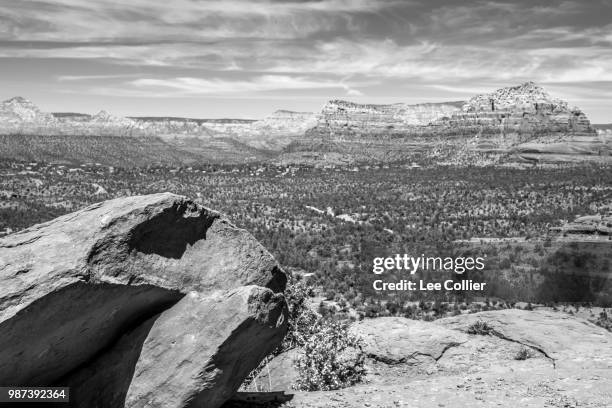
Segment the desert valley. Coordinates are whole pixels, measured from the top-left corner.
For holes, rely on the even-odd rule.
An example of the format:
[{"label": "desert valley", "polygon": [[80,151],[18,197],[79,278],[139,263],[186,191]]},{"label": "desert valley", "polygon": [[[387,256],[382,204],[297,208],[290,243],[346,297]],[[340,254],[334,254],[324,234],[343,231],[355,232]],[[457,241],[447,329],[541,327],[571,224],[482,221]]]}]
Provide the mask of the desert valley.
[{"label": "desert valley", "polygon": [[[459,101],[440,103],[369,105],[331,99],[316,113],[280,110],[261,120],[160,117],[117,117],[103,111],[96,114],[43,112],[32,102],[18,96],[0,103],[0,347],[0,378],[6,383],[70,386],[78,407],[204,406],[363,407],[610,407],[612,397],[612,125],[593,125],[582,110],[554,97],[531,81]],[[396,254],[431,254],[442,257],[484,257],[485,269],[461,274],[424,271],[417,276],[431,282],[472,280],[487,283],[483,291],[402,292],[373,290],[372,259]],[[386,280],[406,279],[399,270],[384,274]],[[27,336],[39,329],[40,337]]]}]

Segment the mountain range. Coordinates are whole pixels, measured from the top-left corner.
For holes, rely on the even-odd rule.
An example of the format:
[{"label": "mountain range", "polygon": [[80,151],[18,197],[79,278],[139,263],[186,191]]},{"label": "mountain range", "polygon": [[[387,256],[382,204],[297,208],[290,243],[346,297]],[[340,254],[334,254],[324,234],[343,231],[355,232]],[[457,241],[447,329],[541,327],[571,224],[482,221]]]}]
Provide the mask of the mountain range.
[{"label": "mountain range", "polygon": [[521,85],[499,89],[489,94],[477,95],[467,101],[440,103],[373,105],[337,100],[328,101],[318,113],[280,110],[261,120],[230,119],[196,119],[169,117],[118,117],[102,111],[94,115],[79,113],[46,113],[25,98],[16,97],[0,103],[0,157],[22,160],[81,162],[97,162],[110,165],[229,163],[276,160],[284,163],[419,160],[442,162],[453,162],[472,159],[474,155],[500,155],[528,162],[545,161],[610,160],[612,150],[612,135],[604,129],[597,130],[579,108],[569,106],[567,102],[552,97],[541,87],[530,81]]}]

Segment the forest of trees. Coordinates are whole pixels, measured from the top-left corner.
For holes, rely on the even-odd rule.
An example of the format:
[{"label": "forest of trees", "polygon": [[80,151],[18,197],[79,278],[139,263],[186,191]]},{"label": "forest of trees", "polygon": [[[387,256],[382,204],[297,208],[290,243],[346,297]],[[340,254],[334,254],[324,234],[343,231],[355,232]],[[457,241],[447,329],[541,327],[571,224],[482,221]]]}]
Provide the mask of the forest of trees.
[{"label": "forest of trees", "polygon": [[[429,295],[421,293],[379,293],[372,289],[372,258],[400,254],[444,256],[488,255],[484,272],[453,276],[437,272],[420,273],[419,278],[431,280],[456,279],[478,279],[488,282],[486,297],[502,301],[559,302],[568,301],[610,304],[610,241],[572,247],[549,236],[549,229],[582,215],[609,211],[612,200],[612,173],[609,168],[593,165],[516,168],[497,166],[441,166],[410,168],[404,163],[319,169],[309,167],[268,165],[116,168],[92,164],[73,166],[0,161],[0,233],[16,231],[98,201],[116,197],[167,191],[185,195],[206,206],[223,212],[236,224],[249,230],[274,254],[283,267],[298,274],[309,275],[324,297],[343,308],[352,308],[364,314],[410,314],[410,302],[467,300],[474,295],[467,293]],[[468,241],[475,237],[505,239],[498,242]],[[397,273],[386,276],[386,280],[407,278]]]}]

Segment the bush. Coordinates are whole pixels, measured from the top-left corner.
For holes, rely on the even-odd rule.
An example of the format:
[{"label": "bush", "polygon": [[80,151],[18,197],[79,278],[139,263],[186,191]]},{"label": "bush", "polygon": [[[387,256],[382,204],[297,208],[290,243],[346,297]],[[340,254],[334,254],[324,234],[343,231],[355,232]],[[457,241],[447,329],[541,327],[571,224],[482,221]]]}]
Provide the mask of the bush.
[{"label": "bush", "polygon": [[474,323],[468,327],[467,332],[467,333],[471,334],[484,335],[490,335],[494,333],[494,330],[487,322],[479,320]]},{"label": "bush", "polygon": [[612,331],[612,318],[610,318],[606,310],[605,309],[600,313],[599,317],[596,322],[597,325],[606,329],[610,331]]},{"label": "bush", "polygon": [[300,341],[303,351],[295,362],[299,377],[295,385],[296,389],[305,391],[334,390],[350,386],[360,381],[365,374],[364,361],[364,356],[362,352],[359,339],[351,335],[348,331],[346,324],[329,320],[319,320],[312,328],[311,333],[304,336]]},{"label": "bush", "polygon": [[285,298],[288,306],[288,330],[286,335],[280,348],[276,354],[293,348],[298,346],[299,337],[304,333],[308,332],[317,319],[317,315],[307,306],[307,302],[308,298],[313,296],[313,289],[302,281],[297,281],[291,280],[288,284],[284,293]]},{"label": "bush", "polygon": [[532,357],[532,353],[531,352],[528,348],[524,347],[521,347],[521,348],[514,357],[515,360],[525,360]]}]

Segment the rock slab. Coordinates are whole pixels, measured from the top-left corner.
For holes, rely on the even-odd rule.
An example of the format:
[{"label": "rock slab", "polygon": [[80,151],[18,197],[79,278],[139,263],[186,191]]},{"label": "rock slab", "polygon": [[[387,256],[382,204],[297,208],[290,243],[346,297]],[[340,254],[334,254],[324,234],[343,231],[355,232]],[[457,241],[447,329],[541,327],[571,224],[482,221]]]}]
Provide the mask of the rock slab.
[{"label": "rock slab", "polygon": [[376,360],[390,364],[405,363],[417,363],[424,358],[438,360],[449,347],[458,345],[467,341],[467,335],[425,322],[399,317],[381,317],[373,319],[366,319],[356,323],[350,328],[351,332],[362,339],[364,343],[363,350],[368,356]]},{"label": "rock slab", "polygon": [[[81,407],[98,408],[118,406],[162,408],[199,406],[214,407],[219,406],[233,395],[246,375],[269,353],[282,341],[286,324],[284,297],[262,287],[249,286],[203,295],[196,292],[189,293],[173,307],[146,322],[137,329],[123,336],[113,348],[91,364],[63,381],[78,392],[73,394]],[[126,366],[125,360],[134,362]]]},{"label": "rock slab", "polygon": [[486,322],[495,332],[495,336],[535,349],[554,361],[557,367],[565,366],[571,369],[600,367],[606,369],[612,369],[612,334],[603,328],[587,321],[564,313],[542,310],[529,311],[517,309],[507,309],[509,310],[482,312],[446,318],[436,321],[437,325],[450,329],[467,332],[469,327],[478,321]]}]

